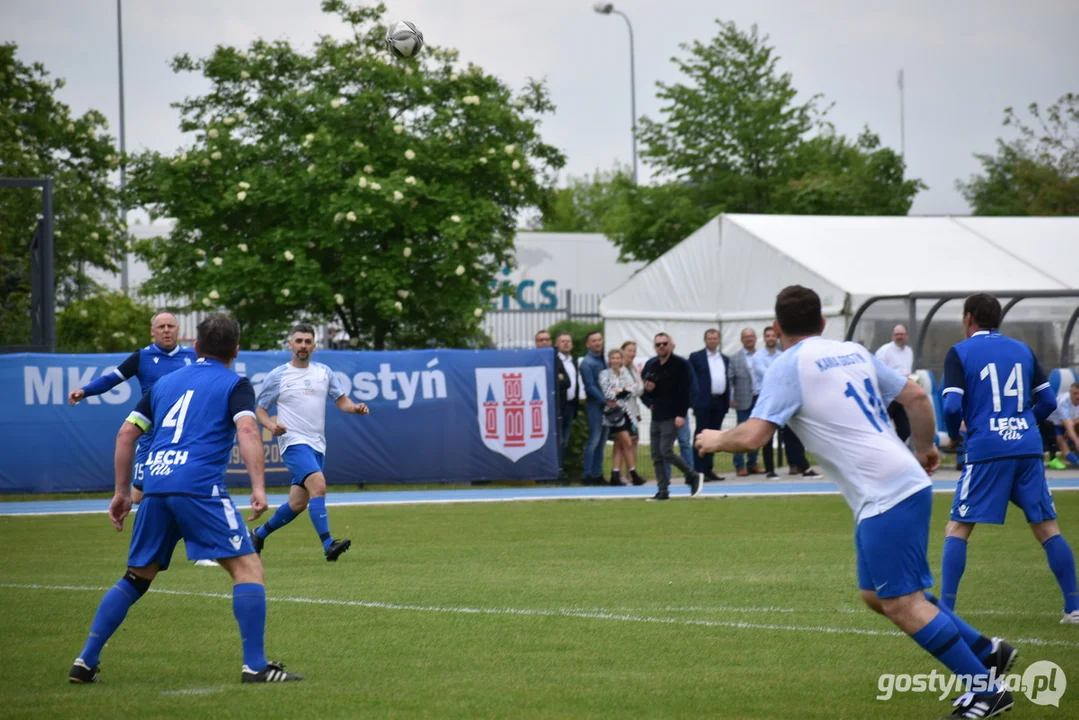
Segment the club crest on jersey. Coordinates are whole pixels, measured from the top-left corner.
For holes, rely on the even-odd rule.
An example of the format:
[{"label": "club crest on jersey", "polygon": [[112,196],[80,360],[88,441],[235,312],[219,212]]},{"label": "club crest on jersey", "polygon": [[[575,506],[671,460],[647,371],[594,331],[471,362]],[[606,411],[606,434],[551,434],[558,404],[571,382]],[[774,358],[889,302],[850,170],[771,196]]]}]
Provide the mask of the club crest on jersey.
[{"label": "club crest on jersey", "polygon": [[188,366],[192,364],[191,361],[192,360],[188,357],[186,357],[185,356],[184,361],[185,366]]},{"label": "club crest on jersey", "polygon": [[516,462],[521,458],[543,447],[548,437],[548,400],[546,368],[539,366],[510,368],[476,368],[478,423],[481,436],[487,448]]}]

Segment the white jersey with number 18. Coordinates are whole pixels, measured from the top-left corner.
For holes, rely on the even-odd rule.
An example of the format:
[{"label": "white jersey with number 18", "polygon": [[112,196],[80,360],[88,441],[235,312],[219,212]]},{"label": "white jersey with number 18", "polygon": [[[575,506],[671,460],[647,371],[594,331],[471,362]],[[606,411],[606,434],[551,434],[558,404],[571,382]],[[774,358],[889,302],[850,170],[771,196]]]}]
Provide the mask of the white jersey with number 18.
[{"label": "white jersey with number 18", "polygon": [[789,425],[808,450],[836,483],[853,511],[857,522],[884,512],[932,483],[916,459],[894,432],[886,410],[908,380],[886,367],[861,345],[813,336],[800,342],[777,359],[764,376],[762,390],[751,416],[780,426]]}]

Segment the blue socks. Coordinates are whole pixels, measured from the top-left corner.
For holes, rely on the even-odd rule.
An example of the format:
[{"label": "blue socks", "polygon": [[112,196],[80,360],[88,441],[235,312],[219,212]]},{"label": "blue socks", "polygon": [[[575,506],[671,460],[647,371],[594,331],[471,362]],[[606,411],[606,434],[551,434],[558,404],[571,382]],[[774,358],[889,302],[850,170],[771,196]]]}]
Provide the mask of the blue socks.
[{"label": "blue socks", "polygon": [[1074,465],[1079,465],[1079,456],[1074,452],[1069,452],[1066,458],[1070,464]]},{"label": "blue socks", "polygon": [[271,533],[283,527],[296,518],[298,514],[292,510],[287,502],[279,506],[272,517],[263,525],[253,530],[260,538],[264,539]]},{"label": "blue socks", "polygon": [[264,636],[267,612],[265,587],[257,583],[243,583],[234,585],[233,592],[233,612],[240,629],[243,652],[243,662],[246,667],[256,672],[263,670],[268,664],[264,649]]},{"label": "blue socks", "polygon": [[941,585],[941,600],[940,604],[950,610],[954,610],[959,583],[965,570],[967,550],[967,541],[959,537],[949,536],[945,538],[942,560]]},{"label": "blue socks", "polygon": [[957,675],[970,677],[985,676],[988,672],[985,666],[962,638],[959,631],[947,613],[941,610],[927,625],[911,636],[922,648],[933,655],[950,670]]},{"label": "blue socks", "polygon": [[[101,650],[112,635],[123,622],[129,609],[145,592],[145,588],[140,590],[125,576],[106,592],[100,603],[92,623],[90,633],[83,649],[79,656],[91,669],[98,665]],[[147,589],[150,582],[143,581]]]},{"label": "blue socks", "polygon": [[308,510],[311,521],[322,543],[325,552],[334,540],[330,534],[328,516],[325,497],[312,497],[309,501]]},{"label": "blue socks", "polygon": [[979,660],[985,663],[991,654],[992,648],[992,643],[991,639],[983,635],[977,630],[968,625],[965,621],[941,603],[931,594],[927,592],[924,596],[933,604],[937,606],[940,613],[945,615],[952,621],[965,644],[970,647],[972,651]]},{"label": "blue socks", "polygon": [[1055,576],[1064,595],[1064,612],[1069,613],[1079,609],[1079,589],[1077,585],[1075,563],[1072,551],[1066,540],[1058,533],[1043,543],[1050,568]]}]

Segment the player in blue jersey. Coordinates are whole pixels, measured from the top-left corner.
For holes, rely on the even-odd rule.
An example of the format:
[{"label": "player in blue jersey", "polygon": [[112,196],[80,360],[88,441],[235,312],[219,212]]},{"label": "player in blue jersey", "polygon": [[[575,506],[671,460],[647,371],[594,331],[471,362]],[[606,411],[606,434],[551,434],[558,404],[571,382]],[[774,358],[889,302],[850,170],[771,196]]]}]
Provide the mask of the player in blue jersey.
[{"label": "player in blue jersey", "polygon": [[[780,427],[789,426],[835,482],[855,514],[858,582],[863,599],[871,609],[884,615],[965,682],[968,690],[956,702],[953,717],[985,718],[1000,714],[1013,706],[1012,694],[998,680],[1015,662],[1017,650],[999,638],[986,638],[925,591],[933,585],[927,554],[933,487],[927,475],[939,466],[931,401],[917,384],[888,368],[859,344],[822,338],[824,324],[819,296],[810,289],[793,285],[780,292],[776,302],[776,323],[785,351],[766,372],[751,419],[730,431],[705,430],[698,435],[696,446],[702,452],[748,452],[760,448]],[[915,450],[913,456],[891,427],[887,410],[893,400],[902,405],[910,421]]]},{"label": "player in blue jersey", "polygon": [[[335,539],[330,532],[325,496],[326,484],[323,468],[326,449],[325,425],[326,403],[328,397],[345,413],[365,415],[370,411],[364,403],[354,403],[347,395],[333,371],[324,364],[310,361],[315,348],[314,328],[308,323],[297,323],[289,333],[289,348],[292,353],[291,361],[272,370],[265,378],[258,396],[256,412],[260,424],[277,437],[284,461],[292,476],[288,502],[280,505],[268,522],[252,531],[252,540],[257,551],[261,553],[267,536],[289,523],[306,509],[324,550],[325,559],[332,562],[350,548],[351,539]],[[268,410],[276,404],[278,412],[276,421],[271,418]]]},{"label": "player in blue jersey", "polygon": [[[163,311],[155,314],[151,320],[151,344],[134,352],[110,373],[97,378],[85,386],[71,391],[68,396],[69,404],[73,406],[85,398],[99,395],[132,378],[138,378],[143,397],[149,392],[158,379],[178,369],[192,364],[197,359],[194,351],[178,344],[179,329],[176,317],[171,312]],[[143,485],[143,464],[149,451],[151,436],[147,433],[140,440],[133,468],[133,502],[137,504],[141,501]]]},{"label": "player in blue jersey", "polygon": [[249,381],[229,369],[238,352],[239,325],[227,315],[210,314],[198,325],[196,346],[198,362],[157,381],[152,391],[143,397],[118,432],[114,461],[115,494],[109,508],[110,521],[119,532],[132,506],[130,468],[138,439],[151,428],[155,428],[144,476],[144,498],[137,513],[129,551],[126,574],[102,597],[85,646],[69,672],[70,683],[97,682],[101,649],[123,621],[132,605],[146,593],[159,571],[167,570],[177,542],[184,539],[189,560],[215,559],[233,576],[233,611],[240,628],[243,652],[242,683],[257,683],[299,680],[303,677],[285,672],[281,664],[267,661],[264,650],[266,599],[261,562],[253,547],[246,528],[224,485],[224,478],[235,434],[251,481],[252,521],[267,509],[264,482],[263,446],[254,411],[255,395]]},{"label": "player in blue jersey", "polygon": [[959,444],[961,423],[966,425],[966,463],[955,494],[950,520],[947,526],[942,561],[942,602],[954,608],[959,583],[966,566],[967,541],[976,523],[1003,524],[1010,501],[1020,507],[1045,553],[1064,595],[1064,623],[1079,623],[1079,595],[1073,553],[1057,525],[1055,507],[1045,478],[1039,425],[1055,410],[1057,402],[1030,346],[999,333],[1002,312],[998,299],[982,292],[965,299],[962,321],[967,339],[951,348],[946,357],[943,395],[945,423],[954,447]]}]

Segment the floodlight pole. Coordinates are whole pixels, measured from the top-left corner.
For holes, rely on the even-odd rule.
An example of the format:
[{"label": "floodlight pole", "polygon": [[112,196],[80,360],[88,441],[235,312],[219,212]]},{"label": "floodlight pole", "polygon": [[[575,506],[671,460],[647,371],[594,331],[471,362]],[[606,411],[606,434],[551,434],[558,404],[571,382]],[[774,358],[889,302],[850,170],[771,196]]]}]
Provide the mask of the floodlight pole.
[{"label": "floodlight pole", "polygon": [[[125,238],[127,233],[126,222],[126,209],[123,205],[123,195],[126,184],[126,147],[123,57],[122,22],[122,0],[117,0],[118,56],[119,82],[119,130],[120,154],[119,183],[121,198],[120,217]],[[121,288],[124,293],[128,294],[129,282],[129,270],[127,245],[126,240],[123,245],[123,256],[121,264]]]},{"label": "floodlight pole", "polygon": [[898,73],[898,84],[900,104],[900,124],[901,146],[901,157],[905,162],[905,129],[904,86],[904,73],[902,67]]},{"label": "floodlight pole", "polygon": [[615,14],[622,16],[626,23],[629,34],[630,62],[631,90],[631,123],[632,143],[633,177],[634,186],[638,184],[638,169],[636,123],[635,80],[635,66],[634,35],[630,20],[625,13],[615,9],[612,3],[597,2],[593,7],[595,12],[606,15]]}]

